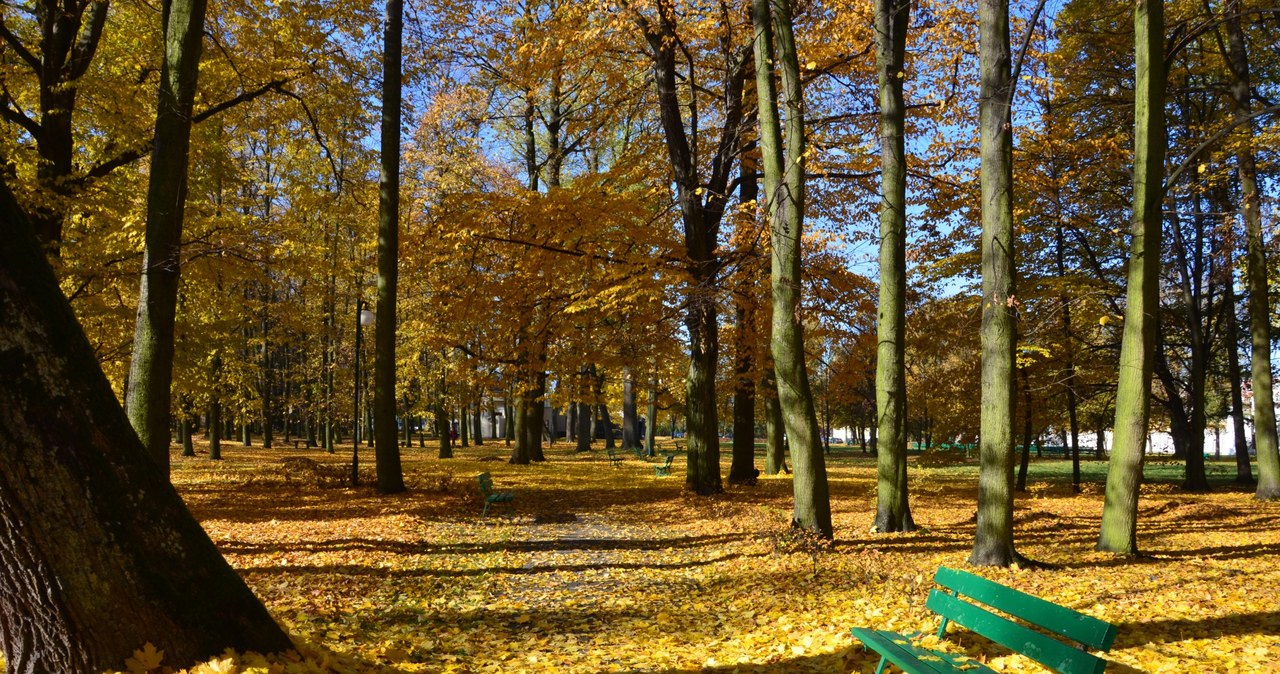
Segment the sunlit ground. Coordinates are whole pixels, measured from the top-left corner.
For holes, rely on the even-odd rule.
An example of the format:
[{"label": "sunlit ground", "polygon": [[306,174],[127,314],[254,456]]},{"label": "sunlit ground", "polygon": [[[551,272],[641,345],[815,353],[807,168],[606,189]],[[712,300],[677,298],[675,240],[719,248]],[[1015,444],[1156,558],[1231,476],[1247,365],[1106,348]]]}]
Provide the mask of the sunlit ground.
[{"label": "sunlit ground", "polygon": [[[811,549],[782,537],[790,518],[791,479],[763,477],[755,487],[726,486],[725,495],[704,499],[683,493],[684,457],[678,455],[671,477],[655,477],[652,464],[631,456],[614,469],[599,450],[578,456],[563,442],[549,449],[546,464],[514,467],[505,461],[511,450],[498,443],[458,450],[456,459],[437,460],[434,448],[403,450],[409,493],[380,497],[371,488],[373,451],[362,447],[363,485],[357,489],[317,485],[349,471],[350,446],[331,456],[321,451],[224,446],[225,461],[174,457],[174,481],[213,539],[319,669],[375,671],[784,672],[872,672],[877,660],[852,642],[848,628],[862,626],[910,631],[937,628],[923,603],[938,565],[965,567],[974,532],[975,467],[910,468],[911,506],[920,532],[895,535],[873,534],[874,462],[856,449],[840,448],[828,461],[836,542],[829,551]],[[1119,631],[1108,672],[1280,672],[1280,503],[1260,503],[1220,482],[1213,495],[1186,495],[1167,482],[1147,485],[1140,503],[1140,544],[1147,557],[1126,560],[1093,551],[1101,510],[1101,464],[1092,464],[1084,494],[1072,494],[1065,462],[1033,462],[1028,493],[1019,496],[1015,514],[1018,549],[1030,558],[1056,566],[1050,570],[979,570],[987,577],[1115,623]],[[1043,672],[1031,661],[953,627],[951,643],[1000,671]],[[475,474],[488,471],[498,489],[516,491],[514,518],[500,511],[481,520]],[[305,456],[332,467],[329,478],[283,465],[285,456]],[[1179,474],[1179,467],[1153,466],[1159,478]],[[1234,475],[1233,464],[1213,465],[1214,474]]]}]

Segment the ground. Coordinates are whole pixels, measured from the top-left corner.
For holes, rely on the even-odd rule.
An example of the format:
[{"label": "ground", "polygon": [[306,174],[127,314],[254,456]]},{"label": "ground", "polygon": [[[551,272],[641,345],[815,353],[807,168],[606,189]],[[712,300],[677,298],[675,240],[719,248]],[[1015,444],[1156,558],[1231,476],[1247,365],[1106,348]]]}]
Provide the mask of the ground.
[{"label": "ground", "polygon": [[[539,672],[873,672],[876,660],[849,637],[851,626],[928,631],[938,626],[923,604],[939,565],[964,568],[1118,625],[1107,672],[1280,672],[1280,616],[1273,589],[1280,586],[1280,504],[1253,501],[1251,492],[1227,487],[1234,465],[1210,462],[1218,490],[1205,496],[1177,490],[1180,465],[1152,465],[1140,504],[1140,559],[1095,553],[1105,463],[1088,463],[1084,493],[1072,493],[1065,461],[1033,461],[1029,492],[1019,496],[1015,513],[1017,548],[1049,569],[972,569],[966,565],[974,532],[976,466],[914,460],[909,473],[912,512],[921,531],[890,536],[870,532],[874,509],[874,460],[854,448],[840,448],[828,460],[836,541],[827,548],[789,535],[791,480],[773,476],[709,499],[683,492],[684,456],[678,456],[670,478],[655,477],[651,464],[632,456],[614,469],[600,450],[576,455],[565,442],[548,449],[546,464],[516,467],[505,462],[510,448],[491,443],[457,451],[458,459],[438,460],[431,448],[403,450],[409,493],[389,497],[336,484],[349,469],[350,447],[334,455],[315,450],[224,447],[225,461],[174,457],[174,482],[218,546],[304,650],[304,660],[274,671]],[[1001,671],[1043,672],[1031,661],[953,627],[951,643]],[[516,492],[514,518],[500,508],[482,520],[475,474],[488,471],[498,489]],[[361,449],[370,472],[372,449]]]}]

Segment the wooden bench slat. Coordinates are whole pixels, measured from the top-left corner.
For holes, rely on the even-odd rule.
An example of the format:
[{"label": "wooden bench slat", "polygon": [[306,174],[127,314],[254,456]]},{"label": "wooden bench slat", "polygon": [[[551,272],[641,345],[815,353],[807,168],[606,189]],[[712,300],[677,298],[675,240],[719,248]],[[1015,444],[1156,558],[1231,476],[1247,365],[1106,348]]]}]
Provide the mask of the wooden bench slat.
[{"label": "wooden bench slat", "polygon": [[932,611],[1018,653],[1025,655],[1061,674],[1101,674],[1105,668],[1106,662],[1085,651],[1077,649],[991,612],[979,606],[969,603],[938,590],[931,590],[926,605]]},{"label": "wooden bench slat", "polygon": [[852,635],[893,664],[909,674],[987,674],[995,671],[975,661],[958,662],[955,656],[917,648],[909,642],[909,638],[897,632],[873,630],[865,628],[852,628]]},{"label": "wooden bench slat", "polygon": [[1116,626],[1098,619],[964,571],[940,566],[935,575],[935,582],[958,593],[1067,638],[1094,649],[1105,651],[1110,649],[1116,637]]}]

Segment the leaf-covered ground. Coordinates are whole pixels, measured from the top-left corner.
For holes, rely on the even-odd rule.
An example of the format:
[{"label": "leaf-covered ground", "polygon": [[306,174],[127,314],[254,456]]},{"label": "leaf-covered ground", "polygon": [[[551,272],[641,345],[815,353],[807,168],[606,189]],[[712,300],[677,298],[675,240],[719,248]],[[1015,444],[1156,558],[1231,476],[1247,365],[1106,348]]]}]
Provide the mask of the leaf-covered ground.
[{"label": "leaf-covered ground", "polygon": [[[916,534],[882,535],[869,532],[874,506],[874,463],[855,450],[842,449],[828,460],[837,541],[826,551],[786,538],[792,482],[787,477],[763,478],[755,487],[730,487],[718,498],[685,495],[680,455],[670,478],[656,478],[650,464],[632,457],[613,469],[600,451],[575,456],[560,443],[544,465],[507,465],[508,448],[492,444],[458,451],[460,458],[438,461],[430,449],[405,450],[408,494],[380,497],[369,488],[325,487],[325,463],[341,476],[350,454],[230,447],[223,462],[176,458],[173,479],[218,546],[304,649],[304,660],[289,669],[431,672],[872,672],[876,658],[853,644],[848,628],[862,626],[910,631],[937,627],[923,603],[938,565],[965,567],[974,532],[975,468],[911,466],[910,487]],[[1078,496],[1060,478],[1064,463],[1034,462],[1030,490],[1019,497],[1015,514],[1019,549],[1030,558],[1056,566],[1048,570],[971,569],[982,575],[1114,623],[1119,629],[1108,672],[1280,672],[1280,504],[1255,502],[1249,492],[1221,487],[1209,495],[1185,494],[1169,483],[1149,483],[1140,502],[1140,543],[1147,556],[1129,560],[1093,551],[1103,501],[1097,478]],[[951,643],[1003,672],[1043,672],[1031,661],[953,627]],[[498,489],[516,491],[516,517],[481,517],[474,475],[489,471]],[[309,466],[284,468],[283,456],[306,456],[321,464],[319,477]],[[250,662],[222,663],[227,672]]]}]

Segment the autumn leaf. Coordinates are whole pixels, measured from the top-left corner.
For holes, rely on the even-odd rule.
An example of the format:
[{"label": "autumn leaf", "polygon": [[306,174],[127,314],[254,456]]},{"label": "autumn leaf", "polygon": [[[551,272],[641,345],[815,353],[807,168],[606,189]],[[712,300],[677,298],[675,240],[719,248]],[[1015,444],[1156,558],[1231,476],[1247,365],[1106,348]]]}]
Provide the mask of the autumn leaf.
[{"label": "autumn leaf", "polygon": [[156,649],[154,645],[148,642],[140,650],[135,650],[133,656],[126,660],[125,665],[130,674],[146,674],[160,668],[163,661],[164,651]]}]

